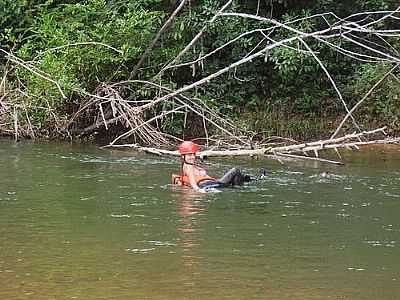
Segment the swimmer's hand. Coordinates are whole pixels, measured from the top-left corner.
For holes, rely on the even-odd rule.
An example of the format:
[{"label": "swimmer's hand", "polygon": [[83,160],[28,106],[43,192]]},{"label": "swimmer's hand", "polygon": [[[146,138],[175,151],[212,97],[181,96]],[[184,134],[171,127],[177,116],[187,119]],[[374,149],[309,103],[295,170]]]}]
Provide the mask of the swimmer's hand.
[{"label": "swimmer's hand", "polygon": [[196,188],[195,191],[201,193],[207,193],[206,189],[200,188]]}]

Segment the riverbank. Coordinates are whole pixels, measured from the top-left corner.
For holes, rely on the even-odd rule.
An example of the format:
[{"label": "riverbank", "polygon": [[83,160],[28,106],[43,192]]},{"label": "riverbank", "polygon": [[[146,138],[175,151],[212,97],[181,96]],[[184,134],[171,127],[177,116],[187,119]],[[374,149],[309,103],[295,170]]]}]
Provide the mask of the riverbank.
[{"label": "riverbank", "polygon": [[[333,118],[303,118],[300,116],[279,115],[262,112],[256,113],[242,113],[244,115],[235,117],[235,126],[242,134],[255,143],[267,140],[273,140],[305,142],[328,139],[336,129],[340,122],[345,116]],[[49,120],[45,122],[42,127],[33,127],[31,122],[26,119],[20,119],[17,124],[8,118],[8,122],[4,122],[0,128],[0,136],[18,140],[23,139],[64,141],[68,142],[73,141],[87,143],[94,143],[106,145],[111,142],[117,137],[126,133],[126,128],[120,124],[109,124],[106,129],[103,123],[99,123],[98,126],[93,128],[90,133],[84,134],[80,131],[73,128],[79,128],[84,126],[76,123],[71,126],[72,122],[66,121],[62,124]],[[186,129],[178,128],[182,125],[178,123],[170,125],[177,128],[170,130],[170,134],[177,132],[183,132],[179,135],[175,135],[177,139],[196,139],[199,141],[208,139],[204,134],[204,129],[201,122],[194,120],[194,124],[188,123]],[[368,123],[364,120],[357,125],[365,129],[373,129],[385,126],[384,121]],[[386,135],[393,136],[399,135],[400,131],[396,128],[385,128]],[[215,129],[207,132],[208,137],[216,136],[223,137],[221,130]],[[355,131],[353,127],[346,124],[343,128],[342,133],[351,133]],[[135,136],[124,138],[125,143],[137,143]],[[150,144],[142,144],[142,146],[153,146]],[[69,123],[70,129],[67,128]]]}]

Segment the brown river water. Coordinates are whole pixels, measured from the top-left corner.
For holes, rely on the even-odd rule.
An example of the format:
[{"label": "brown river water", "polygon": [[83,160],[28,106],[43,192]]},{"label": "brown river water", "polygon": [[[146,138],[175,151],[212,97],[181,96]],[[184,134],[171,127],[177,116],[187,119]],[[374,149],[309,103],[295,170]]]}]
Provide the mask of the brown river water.
[{"label": "brown river water", "polygon": [[101,299],[153,299],[157,300],[204,299],[306,299],[400,300],[400,147],[373,148],[343,153],[345,165],[341,167],[318,163],[293,162],[284,165],[268,160],[249,160],[218,159],[206,161],[209,173],[218,176],[234,165],[255,176],[264,167],[269,173],[265,179],[251,183],[243,187],[205,194],[196,194],[185,188],[172,187],[169,176],[180,167],[178,160],[133,153],[104,150],[91,146],[20,142],[0,140],[0,300],[76,299],[90,300]]}]

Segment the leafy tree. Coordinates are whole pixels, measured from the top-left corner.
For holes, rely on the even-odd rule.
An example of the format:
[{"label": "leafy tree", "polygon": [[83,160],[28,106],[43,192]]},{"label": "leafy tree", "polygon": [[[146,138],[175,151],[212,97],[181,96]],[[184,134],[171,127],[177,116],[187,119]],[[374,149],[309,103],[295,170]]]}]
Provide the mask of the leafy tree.
[{"label": "leafy tree", "polygon": [[[49,107],[59,115],[71,114],[86,98],[86,93],[94,90],[102,83],[125,81],[143,52],[163,23],[180,2],[169,0],[94,0],[76,1],[0,0],[0,44],[2,48],[11,51],[29,63],[31,67],[40,70],[59,83],[68,98],[63,99],[55,85],[19,65],[9,77],[16,84],[22,84],[31,96],[28,109],[36,126],[41,128],[49,119],[48,111],[40,108]],[[247,118],[243,123],[248,129],[291,136],[311,134],[322,134],[323,129],[333,125],[336,118],[344,113],[343,106],[317,61],[308,52],[298,40],[282,47],[271,50],[262,58],[237,68],[202,87],[190,92],[191,96],[200,98],[217,111],[241,119]],[[138,73],[138,79],[151,80],[159,72],[160,68],[176,56],[203,26],[207,26],[206,32],[194,47],[179,62],[189,62],[225,44],[241,34],[259,28],[261,22],[233,17],[219,17],[212,25],[207,22],[224,3],[217,0],[191,1],[187,9],[180,13],[171,28],[162,37]],[[236,0],[229,10],[271,17],[283,22],[324,12],[332,11],[339,17],[345,17],[357,11],[393,9],[398,5],[395,1],[385,0],[352,1],[316,0],[287,0],[253,1]],[[390,65],[366,64],[338,54],[316,40],[305,40],[332,75],[350,106],[355,104],[362,95],[387,71]],[[214,55],[201,62],[166,71],[156,82],[173,89],[188,85],[266,46],[265,37],[261,34],[249,34],[225,47]],[[389,119],[395,128],[399,128],[398,99],[398,81],[389,77],[360,113],[366,122],[377,122]],[[321,30],[327,26],[325,20],[313,18],[290,24],[296,29],[306,32]],[[148,100],[158,92],[136,87],[122,91],[124,98]],[[162,125],[172,133],[180,133],[183,118],[175,117]],[[279,40],[292,34],[283,28],[274,30],[269,36],[272,40]],[[397,55],[400,47],[399,37],[390,37],[386,40],[392,44],[391,55]],[[355,45],[343,41],[343,46],[350,50],[356,49]],[[394,28],[396,20],[388,19],[381,26],[391,24]],[[328,22],[334,17],[326,16]]]}]

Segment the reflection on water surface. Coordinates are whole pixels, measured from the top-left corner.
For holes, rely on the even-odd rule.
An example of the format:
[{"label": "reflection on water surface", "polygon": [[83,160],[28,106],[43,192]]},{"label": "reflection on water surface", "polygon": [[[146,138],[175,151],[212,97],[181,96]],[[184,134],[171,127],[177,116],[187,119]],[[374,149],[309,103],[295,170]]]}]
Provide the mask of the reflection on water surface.
[{"label": "reflection on water surface", "polygon": [[[51,144],[14,143],[0,140],[0,279],[2,283],[0,299],[268,299],[397,299],[400,292],[400,181],[400,155],[397,148],[388,151],[376,150],[345,154],[346,166],[338,167],[315,164],[292,164],[284,166],[268,161],[237,161],[247,172],[255,174],[263,167],[270,172],[266,179],[238,189],[204,195],[169,185],[170,174],[180,166],[177,161],[149,156],[101,150],[91,147]],[[221,174],[233,165],[231,160],[209,161],[209,173]]]}]

